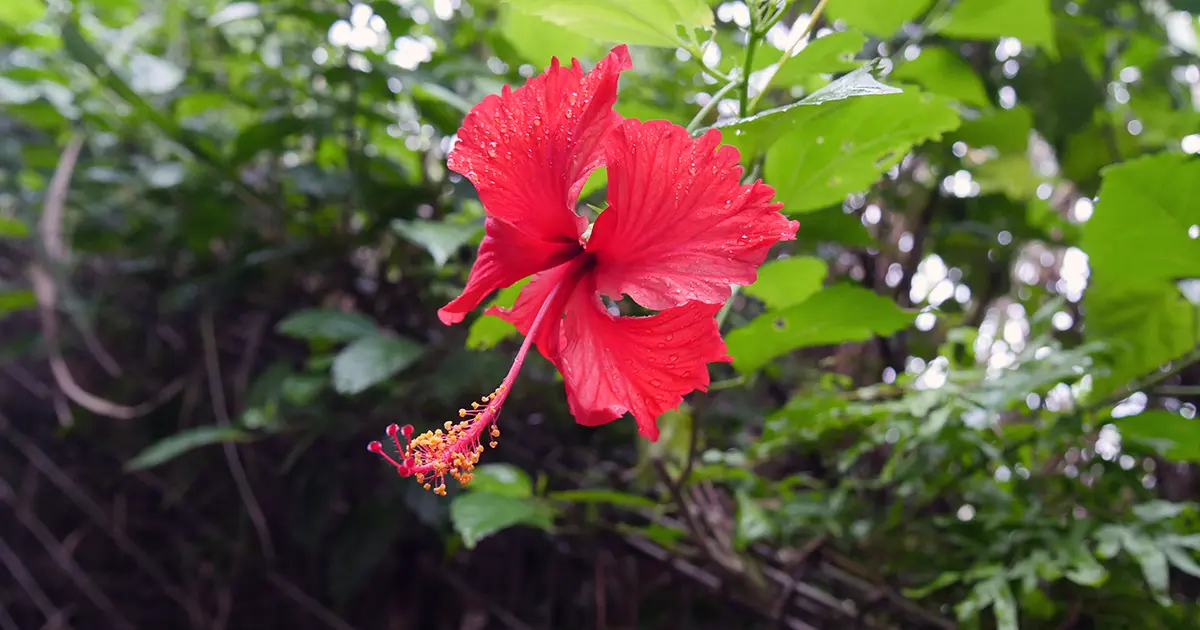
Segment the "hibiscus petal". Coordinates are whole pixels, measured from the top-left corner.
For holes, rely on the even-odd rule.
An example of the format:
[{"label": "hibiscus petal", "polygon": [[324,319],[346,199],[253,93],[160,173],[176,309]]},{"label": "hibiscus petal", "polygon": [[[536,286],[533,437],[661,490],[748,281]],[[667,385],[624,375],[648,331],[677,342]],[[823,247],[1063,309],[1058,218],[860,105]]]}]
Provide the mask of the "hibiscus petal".
[{"label": "hibiscus petal", "polygon": [[558,363],[560,335],[562,316],[565,306],[573,291],[574,285],[579,281],[583,261],[578,257],[568,262],[536,274],[522,290],[511,308],[493,307],[486,310],[484,314],[497,316],[515,326],[522,335],[527,335],[540,309],[555,288],[560,287],[554,298],[557,304],[551,306],[546,319],[540,325],[534,342],[544,357],[557,367]]},{"label": "hibiscus petal", "polygon": [[569,406],[578,423],[589,426],[601,425],[632,412],[642,436],[652,441],[658,440],[657,417],[679,405],[685,395],[694,390],[706,391],[709,381],[708,362],[731,362],[714,318],[720,306],[693,302],[646,317],[615,317],[609,314],[594,291],[593,282],[584,281],[576,287],[567,306],[560,339],[559,365],[564,377]]},{"label": "hibiscus petal", "polygon": [[762,264],[770,247],[780,240],[793,240],[799,224],[778,213],[783,204],[770,203],[775,191],[760,181],[750,185],[740,185],[739,151],[729,145],[718,148],[721,134],[714,129],[694,140],[683,127],[664,121],[643,122],[631,119],[623,121],[607,138],[606,145],[609,207],[598,216],[586,248],[596,256],[598,291],[614,298],[624,293],[646,308],[660,310],[694,300],[719,305],[731,296],[730,284],[748,285],[756,280],[756,267]]},{"label": "hibiscus petal", "polygon": [[532,237],[497,219],[489,218],[485,222],[485,235],[480,245],[477,259],[470,272],[466,286],[461,295],[439,310],[438,315],[442,322],[448,325],[459,322],[484,299],[495,290],[506,287],[530,275],[555,266],[576,257],[581,250],[577,241],[548,241]]},{"label": "hibiscus petal", "polygon": [[617,46],[586,75],[576,59],[570,67],[560,66],[556,57],[545,72],[530,79],[526,85],[514,91],[506,86],[500,95],[489,95],[468,113],[447,162],[450,169],[467,177],[475,186],[488,215],[508,223],[528,235],[548,240],[566,239],[577,240],[588,222],[574,212],[578,195],[591,171],[604,164],[602,137],[622,119],[613,109],[619,73],[632,66],[626,46]]}]

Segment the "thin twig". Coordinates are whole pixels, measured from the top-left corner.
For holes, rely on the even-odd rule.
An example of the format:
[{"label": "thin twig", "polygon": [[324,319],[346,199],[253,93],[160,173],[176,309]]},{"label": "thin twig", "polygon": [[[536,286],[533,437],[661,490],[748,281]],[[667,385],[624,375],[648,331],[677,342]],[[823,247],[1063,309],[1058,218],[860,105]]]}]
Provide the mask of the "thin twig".
[{"label": "thin twig", "polygon": [[168,596],[182,607],[194,619],[203,619],[202,611],[183,592],[180,588],[172,583],[167,575],[152,557],[135,544],[121,529],[115,526],[103,509],[85,492],[30,439],[15,428],[5,415],[0,414],[0,432],[34,467],[68,497],[97,525],[103,529],[119,548],[139,565],[139,569],[159,585]]},{"label": "thin twig", "polygon": [[96,607],[109,617],[109,626],[115,628],[127,628],[131,630],[135,627],[122,615],[116,605],[89,578],[86,571],[76,563],[65,543],[57,541],[47,526],[29,509],[20,505],[15,492],[4,480],[0,478],[0,499],[9,505],[20,522],[30,531],[60,568]]},{"label": "thin twig", "polygon": [[295,601],[309,613],[329,627],[335,630],[355,630],[353,626],[347,623],[330,610],[308,595],[294,584],[275,571],[271,570],[267,572],[267,580],[281,593]]},{"label": "thin twig", "polygon": [[[275,555],[267,520],[250,484],[235,444],[226,440],[222,445],[227,463],[245,507],[258,536],[263,554],[269,560],[273,560]],[[206,311],[200,321],[201,334],[211,400],[218,424],[223,427],[232,426],[225,400],[217,351],[213,320],[211,311]]]},{"label": "thin twig", "polygon": [[782,56],[775,71],[753,100],[750,102],[747,111],[742,115],[744,116],[754,109],[758,102],[767,92],[774,77],[779,75],[789,59],[795,54],[796,48],[801,42],[805,41],[820,18],[829,0],[819,0],[819,1],[813,12],[809,21],[799,36]]},{"label": "thin twig", "polygon": [[[178,379],[159,392],[154,398],[135,407],[118,404],[90,393],[77,384],[63,358],[59,336],[59,322],[56,314],[58,299],[57,285],[46,265],[35,258],[29,269],[30,279],[39,309],[39,316],[52,374],[58,387],[70,400],[96,414],[121,420],[129,420],[149,413],[179,392],[183,386],[183,379]],[[83,137],[77,135],[71,139],[61,156],[49,186],[39,226],[39,232],[47,262],[60,261],[65,257],[66,249],[61,237],[61,223],[71,177],[83,145]]]},{"label": "thin twig", "polygon": [[56,616],[57,608],[51,601],[19,557],[2,537],[0,540],[0,561],[12,576],[17,584],[21,586],[30,599],[48,621],[53,620]]}]

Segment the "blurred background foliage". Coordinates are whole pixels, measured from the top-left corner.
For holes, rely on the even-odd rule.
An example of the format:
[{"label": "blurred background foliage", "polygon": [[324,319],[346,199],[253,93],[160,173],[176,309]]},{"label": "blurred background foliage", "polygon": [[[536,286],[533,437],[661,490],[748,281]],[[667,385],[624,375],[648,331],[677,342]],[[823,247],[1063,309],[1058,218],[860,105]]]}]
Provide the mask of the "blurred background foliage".
[{"label": "blurred background foliage", "polygon": [[[793,628],[1195,628],[1200,626],[1200,423],[1195,418],[1200,389],[1200,63],[1195,0],[377,0],[369,3],[328,0],[2,0],[0,25],[0,628]],[[444,168],[453,135],[472,104],[541,70],[555,55],[592,64],[614,43],[631,43],[635,67],[623,77],[617,108],[623,115],[719,129],[742,153],[748,177],[764,177],[801,227],[719,317],[735,363],[712,366],[713,387],[662,418],[663,439],[647,444],[626,419],[595,430],[574,425],[552,366],[533,359],[506,405],[502,438],[469,488],[439,499],[363,451],[393,421],[431,429],[498,383],[517,345],[511,326],[486,316],[446,329],[434,312],[461,288],[481,235],[483,212],[471,185]],[[604,177],[589,180],[586,202],[603,207]]]}]

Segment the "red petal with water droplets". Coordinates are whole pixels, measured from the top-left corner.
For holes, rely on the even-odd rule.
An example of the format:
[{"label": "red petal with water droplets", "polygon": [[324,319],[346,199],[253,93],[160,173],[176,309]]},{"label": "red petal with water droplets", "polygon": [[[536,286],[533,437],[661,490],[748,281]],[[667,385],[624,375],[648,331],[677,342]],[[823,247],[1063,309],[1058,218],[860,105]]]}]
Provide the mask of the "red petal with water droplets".
[{"label": "red petal with water droplets", "polygon": [[571,67],[560,66],[556,57],[547,71],[528,80],[526,85],[514,91],[506,87],[500,95],[489,95],[468,113],[447,162],[450,169],[467,177],[475,186],[489,216],[505,221],[528,235],[548,240],[577,239],[586,227],[586,220],[574,213],[578,195],[590,172],[603,164],[602,138],[622,118],[613,110],[619,73],[632,66],[626,46],[617,46],[587,75],[575,60]]},{"label": "red petal with water droplets", "polygon": [[597,218],[586,249],[595,254],[598,262],[596,275],[599,292],[614,298],[624,293],[646,308],[661,310],[693,300],[719,305],[731,296],[730,284],[752,284],[769,248],[780,240],[793,240],[799,224],[778,213],[783,204],[771,203],[775,190],[760,182],[742,186],[738,151],[730,146],[719,147],[720,133],[713,130],[694,140],[683,127],[664,121],[643,122],[631,119],[623,121],[607,138],[606,146],[609,207]]},{"label": "red petal with water droplets", "polygon": [[578,423],[589,426],[604,424],[629,413],[633,415],[643,436],[652,441],[658,440],[657,418],[663,413],[679,405],[685,395],[695,390],[706,391],[709,381],[707,363],[731,361],[714,318],[720,306],[693,302],[646,317],[613,317],[596,296],[593,280],[589,277],[579,284],[571,296],[562,325],[559,354],[570,409]]},{"label": "red petal with water droplets", "polygon": [[495,290],[509,286],[530,275],[558,265],[577,256],[582,249],[577,241],[548,241],[532,237],[499,220],[488,218],[485,222],[485,235],[481,243],[476,261],[470,272],[466,286],[460,296],[456,298],[438,311],[439,318],[447,325],[459,322],[484,299]]},{"label": "red petal with water droplets", "polygon": [[492,307],[486,310],[484,314],[497,316],[515,326],[522,335],[527,335],[540,309],[555,287],[561,287],[555,297],[556,304],[551,305],[546,318],[540,325],[534,341],[542,355],[557,367],[562,317],[565,306],[581,276],[583,259],[578,257],[569,262],[536,274],[521,291],[512,308]]}]

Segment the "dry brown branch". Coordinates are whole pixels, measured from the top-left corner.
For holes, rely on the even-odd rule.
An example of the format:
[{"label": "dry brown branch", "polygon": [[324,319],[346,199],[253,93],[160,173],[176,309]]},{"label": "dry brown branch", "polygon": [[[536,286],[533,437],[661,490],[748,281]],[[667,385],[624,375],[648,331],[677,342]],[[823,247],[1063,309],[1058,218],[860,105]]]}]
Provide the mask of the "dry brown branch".
[{"label": "dry brown branch", "polygon": [[[245,507],[258,536],[263,554],[267,559],[273,559],[275,554],[267,520],[250,484],[235,444],[226,440],[222,445],[227,463]],[[213,321],[211,312],[206,312],[201,318],[200,324],[210,395],[215,416],[220,426],[228,428],[232,425],[225,399],[217,349]]]},{"label": "dry brown branch", "polygon": [[[60,159],[50,183],[39,225],[39,233],[45,258],[44,262],[35,256],[29,270],[30,279],[38,305],[39,317],[53,377],[59,388],[70,400],[96,414],[120,420],[132,419],[149,413],[178,393],[183,387],[184,379],[177,379],[163,389],[150,400],[133,407],[113,402],[86,391],[76,382],[63,357],[57,313],[58,288],[48,266],[65,260],[66,248],[61,235],[61,224],[71,177],[83,144],[83,136],[76,135],[69,142]],[[108,356],[96,343],[88,345],[98,357]],[[111,374],[116,363],[110,358],[100,361]]]}]

